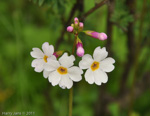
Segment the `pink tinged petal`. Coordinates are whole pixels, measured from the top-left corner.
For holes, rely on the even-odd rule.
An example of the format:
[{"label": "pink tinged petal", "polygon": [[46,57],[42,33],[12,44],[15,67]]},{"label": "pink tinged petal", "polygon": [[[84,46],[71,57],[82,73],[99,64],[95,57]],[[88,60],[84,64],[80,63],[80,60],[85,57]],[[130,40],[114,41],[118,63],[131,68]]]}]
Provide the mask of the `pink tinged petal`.
[{"label": "pink tinged petal", "polygon": [[44,44],[43,42],[42,48],[45,54],[45,55],[50,56],[54,53],[54,49],[53,45],[49,45],[48,41],[47,43],[46,41]]},{"label": "pink tinged petal", "polygon": [[60,65],[58,61],[54,60],[48,59],[48,62],[44,65],[44,69],[47,71],[52,71],[57,70],[57,69]]},{"label": "pink tinged petal", "polygon": [[84,51],[83,47],[78,47],[76,52],[77,56],[82,57],[84,55]]},{"label": "pink tinged petal", "polygon": [[31,64],[32,67],[35,67],[34,71],[35,70],[37,72],[42,72],[43,71],[43,67],[45,63],[43,59],[34,59]]},{"label": "pink tinged petal", "polygon": [[75,57],[72,55],[68,56],[67,52],[66,54],[65,52],[59,59],[60,64],[65,67],[67,68],[72,66],[74,63],[73,62],[75,61]]},{"label": "pink tinged petal", "polygon": [[58,85],[61,79],[61,75],[57,73],[59,72],[55,71],[50,73],[48,78],[49,82],[52,82],[50,83],[54,86]]},{"label": "pink tinged petal", "polygon": [[107,52],[105,47],[102,48],[98,47],[94,50],[93,56],[95,61],[99,61],[98,62],[106,58],[108,54],[108,52]]},{"label": "pink tinged petal", "polygon": [[68,32],[73,32],[74,28],[72,26],[68,26],[67,29]]},{"label": "pink tinged petal", "polygon": [[91,55],[87,54],[83,56],[81,61],[79,62],[79,66],[81,69],[85,69],[90,68],[91,64],[93,63],[93,59],[92,59]]},{"label": "pink tinged petal", "polygon": [[105,59],[100,62],[100,69],[101,69],[106,72],[112,72],[110,71],[114,70],[114,68],[115,68],[113,64],[115,63],[115,60],[113,58],[109,57]]},{"label": "pink tinged petal", "polygon": [[34,58],[43,58],[44,56],[43,52],[38,48],[34,48],[31,50],[34,50],[30,52],[31,56]]},{"label": "pink tinged petal", "polygon": [[99,68],[98,70],[97,70],[93,72],[94,76],[95,84],[100,85],[102,84],[100,83],[106,83],[108,81],[108,77],[106,73],[105,72],[100,70]]},{"label": "pink tinged petal", "polygon": [[47,78],[51,72],[52,71],[48,71],[44,70],[43,73],[44,78]]},{"label": "pink tinged petal", "polygon": [[73,86],[73,82],[69,77],[67,74],[66,75],[62,75],[61,78],[60,83],[59,81],[59,86],[64,89],[66,88],[69,89]]},{"label": "pink tinged petal", "polygon": [[81,74],[83,74],[83,72],[79,67],[75,66],[72,67],[68,69],[68,74],[71,79],[76,82],[80,81],[82,78]]},{"label": "pink tinged petal", "polygon": [[94,78],[93,71],[90,69],[88,69],[85,73],[85,79],[89,84],[93,84],[94,82]]}]

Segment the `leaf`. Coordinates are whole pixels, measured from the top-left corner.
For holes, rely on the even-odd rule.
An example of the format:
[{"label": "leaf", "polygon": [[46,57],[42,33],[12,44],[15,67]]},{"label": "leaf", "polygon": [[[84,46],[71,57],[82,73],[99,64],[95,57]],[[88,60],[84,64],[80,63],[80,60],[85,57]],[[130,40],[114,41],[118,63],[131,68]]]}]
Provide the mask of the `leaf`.
[{"label": "leaf", "polygon": [[44,2],[44,0],[39,0],[38,4],[39,4],[40,7]]}]

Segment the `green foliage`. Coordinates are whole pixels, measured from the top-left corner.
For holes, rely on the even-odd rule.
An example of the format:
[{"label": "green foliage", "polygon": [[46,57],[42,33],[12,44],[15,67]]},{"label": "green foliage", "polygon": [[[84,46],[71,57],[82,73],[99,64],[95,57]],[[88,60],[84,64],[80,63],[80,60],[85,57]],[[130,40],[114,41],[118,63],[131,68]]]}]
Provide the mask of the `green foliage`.
[{"label": "green foliage", "polygon": [[129,14],[129,10],[127,8],[124,4],[125,4],[124,1],[125,0],[119,1],[121,0],[116,0],[115,9],[112,15],[111,20],[113,22],[125,29],[127,29],[128,24],[129,22],[133,22],[134,21],[133,16]]}]

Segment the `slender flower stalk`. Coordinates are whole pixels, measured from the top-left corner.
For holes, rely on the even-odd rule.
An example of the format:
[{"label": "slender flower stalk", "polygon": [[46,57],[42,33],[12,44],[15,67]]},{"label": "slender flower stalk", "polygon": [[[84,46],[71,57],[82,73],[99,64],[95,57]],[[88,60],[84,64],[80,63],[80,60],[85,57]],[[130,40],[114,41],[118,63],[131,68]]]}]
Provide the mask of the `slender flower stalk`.
[{"label": "slender flower stalk", "polygon": [[[73,99],[73,87],[72,87],[69,92],[69,116],[72,116],[72,109],[73,105],[72,107]],[[75,38],[72,50],[72,55],[74,55],[76,43],[77,39],[77,35],[75,35]]]}]

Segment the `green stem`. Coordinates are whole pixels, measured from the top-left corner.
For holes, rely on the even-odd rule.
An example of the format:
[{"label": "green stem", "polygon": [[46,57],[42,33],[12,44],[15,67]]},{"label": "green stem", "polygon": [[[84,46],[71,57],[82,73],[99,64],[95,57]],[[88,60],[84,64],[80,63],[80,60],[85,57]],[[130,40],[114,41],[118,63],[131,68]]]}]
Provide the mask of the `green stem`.
[{"label": "green stem", "polygon": [[[69,116],[72,116],[72,110],[73,96],[73,87],[72,87],[69,92]],[[75,50],[76,42],[78,35],[75,35],[75,38],[72,50],[72,55],[74,55]]]}]

